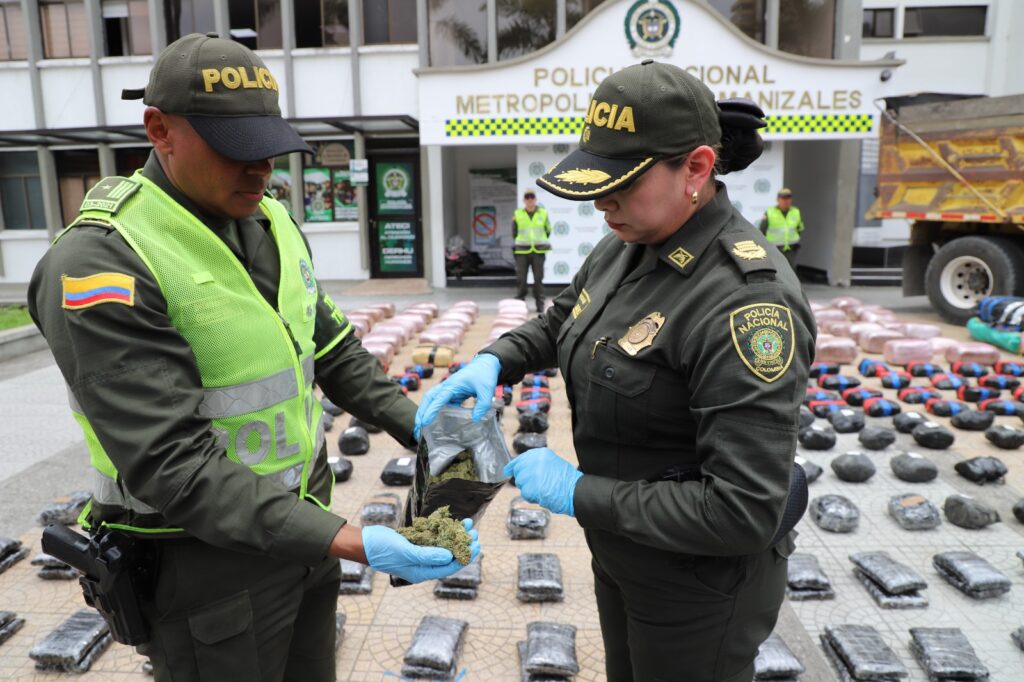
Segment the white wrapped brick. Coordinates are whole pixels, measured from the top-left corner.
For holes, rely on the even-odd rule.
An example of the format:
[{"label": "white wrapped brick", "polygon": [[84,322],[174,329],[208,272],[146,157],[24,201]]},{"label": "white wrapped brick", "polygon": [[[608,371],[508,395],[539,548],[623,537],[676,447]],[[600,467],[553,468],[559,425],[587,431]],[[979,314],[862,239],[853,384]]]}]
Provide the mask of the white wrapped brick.
[{"label": "white wrapped brick", "polygon": [[884,329],[866,331],[860,335],[859,343],[862,350],[871,353],[879,353],[883,352],[885,343],[889,341],[904,338],[899,332],[894,331],[882,328]]},{"label": "white wrapped brick", "polygon": [[931,324],[908,323],[904,332],[906,336],[919,339],[931,339],[941,335],[941,327]]},{"label": "white wrapped brick", "polygon": [[989,344],[980,342],[962,342],[951,346],[945,350],[945,357],[948,362],[974,362],[985,365],[992,365],[1001,358],[999,349]]},{"label": "white wrapped brick", "polygon": [[816,351],[814,361],[819,362],[846,364],[855,362],[859,354],[858,346],[852,339],[828,336],[819,336],[816,341]]},{"label": "white wrapped brick", "polygon": [[931,344],[928,339],[908,338],[886,341],[883,347],[883,354],[886,362],[894,365],[905,366],[912,362],[930,362],[933,353]]}]

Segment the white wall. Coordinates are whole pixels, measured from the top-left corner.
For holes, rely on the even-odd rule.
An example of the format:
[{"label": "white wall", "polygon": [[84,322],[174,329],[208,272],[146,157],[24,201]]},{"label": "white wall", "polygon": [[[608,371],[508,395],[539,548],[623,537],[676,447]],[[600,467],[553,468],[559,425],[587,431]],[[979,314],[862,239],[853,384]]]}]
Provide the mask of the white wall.
[{"label": "white wall", "polygon": [[45,253],[49,245],[49,238],[45,230],[6,230],[0,232],[0,259],[2,259],[3,273],[0,277],[0,283],[27,283],[36,265]]},{"label": "white wall", "polygon": [[87,127],[96,125],[93,83],[87,60],[52,60],[40,63],[40,71],[46,127],[57,128]]},{"label": "white wall", "polygon": [[27,64],[23,62],[13,62],[5,64],[0,64],[0,91],[10,93],[0,110],[0,130],[23,130],[36,129],[31,91],[31,84]]},{"label": "white wall", "polygon": [[296,104],[295,117],[302,118],[322,116],[351,116],[353,111],[351,94],[352,88],[350,56],[348,48],[304,48],[293,51],[294,84]]},{"label": "white wall", "polygon": [[100,68],[103,87],[103,99],[107,125],[138,125],[142,123],[144,106],[140,100],[121,100],[121,90],[144,88],[148,82],[149,73],[152,67],[152,60],[148,57],[114,57],[100,59]]},{"label": "white wall", "polygon": [[316,277],[321,280],[348,280],[365,279],[369,277],[369,272],[360,265],[360,235],[358,225],[354,223],[313,224],[307,223],[301,227],[309,242],[313,256]]},{"label": "white wall", "polygon": [[373,46],[361,48],[359,52],[360,66],[360,82],[362,109],[362,115],[383,115],[408,114],[419,118],[417,78],[413,71],[419,66],[418,49],[417,45],[396,45],[394,46]]}]

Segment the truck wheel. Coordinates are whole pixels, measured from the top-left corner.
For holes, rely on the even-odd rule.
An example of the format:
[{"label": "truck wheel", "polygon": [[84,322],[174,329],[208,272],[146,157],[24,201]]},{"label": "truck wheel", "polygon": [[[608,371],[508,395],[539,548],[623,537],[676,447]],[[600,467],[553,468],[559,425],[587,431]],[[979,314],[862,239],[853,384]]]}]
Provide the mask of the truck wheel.
[{"label": "truck wheel", "polygon": [[927,294],[937,313],[948,322],[962,325],[977,314],[979,301],[989,295],[1014,295],[1024,289],[1024,258],[1015,240],[1000,237],[966,236],[947,243],[932,258],[928,264],[925,277]]}]

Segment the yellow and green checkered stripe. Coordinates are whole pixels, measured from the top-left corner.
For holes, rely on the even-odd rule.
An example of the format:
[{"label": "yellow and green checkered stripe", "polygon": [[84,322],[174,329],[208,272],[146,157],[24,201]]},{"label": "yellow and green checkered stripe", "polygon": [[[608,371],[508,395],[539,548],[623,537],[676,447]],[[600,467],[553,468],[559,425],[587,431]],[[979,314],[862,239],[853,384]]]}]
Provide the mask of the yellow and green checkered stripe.
[{"label": "yellow and green checkered stripe", "polygon": [[[580,135],[584,126],[583,117],[548,117],[524,118],[467,118],[445,119],[445,136],[451,138],[568,135]],[[767,127],[761,132],[780,135],[791,134],[866,133],[873,131],[875,117],[871,114],[799,114],[795,115],[770,115],[766,117]]]}]

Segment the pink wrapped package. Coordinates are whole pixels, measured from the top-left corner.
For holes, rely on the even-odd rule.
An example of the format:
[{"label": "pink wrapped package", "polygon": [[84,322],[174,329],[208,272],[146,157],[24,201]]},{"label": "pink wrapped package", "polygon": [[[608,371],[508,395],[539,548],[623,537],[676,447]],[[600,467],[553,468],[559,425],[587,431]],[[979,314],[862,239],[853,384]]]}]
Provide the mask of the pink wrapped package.
[{"label": "pink wrapped package", "polygon": [[384,311],[382,310],[370,307],[364,307],[352,311],[352,314],[357,314],[370,317],[374,323],[381,321],[384,317]]},{"label": "pink wrapped package", "polygon": [[830,303],[831,307],[833,307],[842,310],[849,315],[849,309],[862,306],[862,300],[849,296],[842,296],[833,299]]},{"label": "pink wrapped package", "polygon": [[431,320],[439,314],[439,305],[431,302],[421,302],[412,305],[407,308],[406,311],[423,311],[428,313]]},{"label": "pink wrapped package", "polygon": [[862,334],[863,334],[869,331],[877,331],[885,328],[882,325],[874,322],[856,322],[851,323],[849,333],[850,337],[859,342]]},{"label": "pink wrapped package", "polygon": [[863,351],[871,353],[882,353],[886,342],[904,338],[899,332],[885,329],[867,331],[861,334],[859,340],[860,347]]},{"label": "pink wrapped package", "polygon": [[841,310],[834,308],[824,308],[813,312],[814,316],[819,324],[827,321],[844,322],[848,319],[845,313]]},{"label": "pink wrapped package", "polygon": [[475,302],[471,300],[463,300],[454,303],[450,309],[455,310],[464,310],[472,313],[475,319],[479,314],[479,305]]},{"label": "pink wrapped package", "polygon": [[810,301],[809,304],[812,312],[826,308],[827,306],[816,301]]},{"label": "pink wrapped package", "polygon": [[987,365],[994,365],[1000,358],[1000,351],[995,347],[989,344],[980,342],[961,342],[947,348],[945,352],[945,357],[948,362],[972,362]]},{"label": "pink wrapped package", "polygon": [[927,339],[903,338],[888,341],[884,343],[883,350],[884,361],[893,365],[905,366],[912,362],[930,362],[933,354],[931,343]]},{"label": "pink wrapped package", "polygon": [[893,322],[897,321],[895,313],[888,311],[877,311],[865,310],[860,315],[860,321],[867,322],[881,323],[886,322]]},{"label": "pink wrapped package", "polygon": [[373,304],[367,307],[383,311],[384,318],[390,318],[394,316],[396,311],[394,303],[381,303]]},{"label": "pink wrapped package", "polygon": [[456,333],[460,339],[464,338],[466,331],[466,327],[459,323],[454,321],[444,321],[440,320],[431,324],[424,330],[425,332],[434,331],[443,331]]},{"label": "pink wrapped package", "polygon": [[354,323],[359,322],[364,325],[368,331],[375,324],[375,320],[369,315],[357,312],[350,313],[346,313],[346,318]]},{"label": "pink wrapped package", "polygon": [[856,342],[848,338],[827,336],[817,338],[814,362],[846,364],[856,362],[859,352]]},{"label": "pink wrapped package", "polygon": [[932,324],[906,323],[904,334],[910,338],[925,339],[929,339],[937,337],[941,335],[941,327]]},{"label": "pink wrapped package", "polygon": [[357,338],[361,338],[369,331],[369,327],[365,322],[361,320],[357,321],[350,318],[348,318],[351,323],[353,327],[353,332]]},{"label": "pink wrapped package", "polygon": [[390,320],[378,324],[373,329],[372,334],[390,334],[400,339],[398,346],[404,345],[411,337],[413,331],[400,324],[396,324]]},{"label": "pink wrapped package", "polygon": [[519,310],[526,311],[528,310],[526,302],[522,300],[513,298],[514,299],[501,299],[498,303],[498,310],[499,312],[507,310],[511,311],[515,311]]},{"label": "pink wrapped package", "polygon": [[851,323],[846,321],[826,321],[819,324],[818,329],[822,332],[838,336],[849,336]]},{"label": "pink wrapped package", "polygon": [[387,331],[380,331],[379,325],[367,333],[362,340],[365,342],[385,344],[391,346],[395,351],[405,343],[404,337],[400,334]]},{"label": "pink wrapped package", "polygon": [[457,330],[438,329],[434,330],[428,329],[421,333],[418,340],[422,344],[429,343],[449,346],[457,348],[461,345],[462,337]]},{"label": "pink wrapped package", "polygon": [[411,330],[412,333],[417,333],[421,331],[425,328],[428,321],[422,315],[406,312],[402,312],[390,320],[390,322],[404,325]]},{"label": "pink wrapped package", "polygon": [[937,337],[929,339],[933,349],[933,355],[940,355],[944,356],[947,350],[953,346],[957,345],[959,341],[946,337]]},{"label": "pink wrapped package", "polygon": [[906,333],[907,324],[905,323],[894,321],[883,321],[881,324],[883,328],[899,332],[900,333],[905,336],[909,336]]},{"label": "pink wrapped package", "polygon": [[368,344],[364,342],[363,345],[367,352],[376,357],[381,363],[386,370],[394,357],[394,350],[392,347],[380,344]]},{"label": "pink wrapped package", "polygon": [[475,321],[472,315],[468,313],[459,311],[449,310],[441,315],[439,319],[441,321],[448,321],[452,320],[462,322],[467,329]]}]

